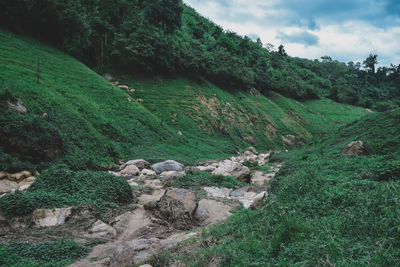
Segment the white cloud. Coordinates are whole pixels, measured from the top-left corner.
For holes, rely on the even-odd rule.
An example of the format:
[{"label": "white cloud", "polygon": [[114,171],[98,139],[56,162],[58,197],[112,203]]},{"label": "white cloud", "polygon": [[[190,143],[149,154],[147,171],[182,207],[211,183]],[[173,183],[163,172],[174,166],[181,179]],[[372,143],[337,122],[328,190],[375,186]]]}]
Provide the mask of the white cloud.
[{"label": "white cloud", "polygon": [[[291,20],[294,10],[288,10],[279,5],[283,0],[271,0],[267,1],[247,0],[184,0],[202,15],[207,17],[227,30],[232,30],[241,35],[257,34],[264,43],[272,43],[276,47],[283,43],[289,55],[294,56],[313,59],[326,55],[344,62],[353,61],[361,62],[371,53],[378,54],[378,59],[381,65],[387,65],[391,63],[400,64],[400,50],[398,46],[400,39],[400,26],[398,18],[392,19],[393,23],[384,27],[375,26],[368,20],[357,19],[351,16],[335,21],[331,18],[327,19],[322,17],[302,18],[295,23]],[[310,45],[279,40],[279,36],[285,36],[306,31],[318,37],[318,44]],[[307,22],[312,20],[319,26],[314,29],[307,28]],[[375,4],[371,2],[373,7],[380,4]],[[372,8],[369,12],[373,12]]]}]

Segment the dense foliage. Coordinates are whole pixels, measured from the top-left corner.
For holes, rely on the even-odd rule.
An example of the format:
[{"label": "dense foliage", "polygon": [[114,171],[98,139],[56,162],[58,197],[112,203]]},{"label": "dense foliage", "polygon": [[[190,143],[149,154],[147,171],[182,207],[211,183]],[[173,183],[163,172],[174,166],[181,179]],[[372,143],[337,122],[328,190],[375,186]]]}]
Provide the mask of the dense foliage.
[{"label": "dense foliage", "polygon": [[123,178],[108,174],[104,172],[86,171],[73,172],[65,165],[56,165],[41,174],[32,185],[27,192],[21,193],[8,194],[0,199],[0,213],[5,216],[10,217],[18,215],[25,215],[30,213],[37,208],[51,208],[73,206],[91,206],[96,213],[101,217],[107,208],[118,209],[119,205],[130,203],[133,199],[132,191],[128,183]]},{"label": "dense foliage", "polygon": [[[221,266],[316,266],[320,265],[337,266],[398,266],[400,262],[400,214],[399,210],[400,192],[399,160],[400,138],[400,109],[379,114],[369,116],[344,128],[339,132],[312,146],[287,153],[281,158],[274,156],[275,160],[286,158],[286,162],[273,181],[271,191],[263,208],[255,211],[241,210],[231,217],[226,224],[214,227],[205,233],[207,240],[214,240],[210,247],[202,249],[199,254],[180,257],[194,266],[206,266],[212,259],[219,258]],[[361,140],[368,145],[369,154],[365,156],[344,155],[340,153],[347,144],[355,140]]]},{"label": "dense foliage", "polygon": [[129,71],[144,71],[154,73],[187,74],[191,76],[202,76],[219,85],[229,88],[247,90],[255,88],[266,95],[272,90],[297,99],[307,99],[328,96],[341,102],[361,105],[379,110],[391,109],[399,104],[400,86],[400,66],[380,67],[376,72],[377,55],[370,55],[364,62],[365,70],[361,69],[361,64],[350,62],[348,64],[337,62],[326,56],[314,61],[288,57],[282,44],[276,51],[269,43],[264,47],[260,39],[254,41],[247,37],[240,36],[233,32],[227,31],[196,13],[192,8],[182,4],[181,0],[77,0],[71,1],[49,0],[38,1],[30,0],[8,0],[0,2],[0,23],[15,30],[24,31],[53,43],[92,66],[114,65]]},{"label": "dense foliage", "polygon": [[90,248],[80,245],[73,241],[67,240],[60,240],[60,241],[32,244],[20,242],[7,245],[0,245],[0,265],[5,267],[18,266],[41,267],[46,266],[50,267],[61,266],[65,266],[72,263],[74,261],[87,255],[90,250]]}]

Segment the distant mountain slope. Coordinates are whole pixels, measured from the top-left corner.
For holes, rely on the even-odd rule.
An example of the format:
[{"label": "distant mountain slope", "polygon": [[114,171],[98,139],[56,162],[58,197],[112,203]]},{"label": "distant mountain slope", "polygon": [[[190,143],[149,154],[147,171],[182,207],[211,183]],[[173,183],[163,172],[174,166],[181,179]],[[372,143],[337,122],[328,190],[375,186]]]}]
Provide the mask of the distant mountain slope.
[{"label": "distant mountain slope", "polygon": [[[207,82],[200,83],[181,78],[141,82],[128,76],[124,82],[137,90],[132,95],[113,85],[72,57],[32,40],[19,37],[4,31],[0,31],[0,119],[0,169],[6,170],[27,168],[39,165],[46,167],[46,161],[53,160],[65,162],[75,169],[93,168],[126,159],[143,157],[152,161],[170,158],[178,159],[185,163],[212,158],[220,158],[252,144],[261,149],[282,147],[281,135],[294,134],[308,139],[330,131],[333,120],[325,119],[301,103],[278,95],[268,98],[261,95],[255,96],[242,92],[226,92]],[[27,114],[19,114],[9,110],[7,102],[15,103],[18,97],[28,109]],[[362,108],[350,107],[348,114],[356,112],[356,118],[363,114]],[[40,57],[40,83],[36,82],[37,61]],[[142,105],[137,102],[138,98],[144,100]]]}]

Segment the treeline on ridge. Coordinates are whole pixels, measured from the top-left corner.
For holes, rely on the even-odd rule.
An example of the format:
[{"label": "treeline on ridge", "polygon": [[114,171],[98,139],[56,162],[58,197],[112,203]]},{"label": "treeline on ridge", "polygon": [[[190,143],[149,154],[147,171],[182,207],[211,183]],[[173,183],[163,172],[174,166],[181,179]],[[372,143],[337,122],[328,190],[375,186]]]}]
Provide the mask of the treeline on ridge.
[{"label": "treeline on ridge", "polygon": [[0,25],[14,31],[26,33],[55,45],[93,67],[116,66],[127,71],[201,76],[225,88],[244,90],[257,90],[267,96],[271,90],[298,99],[309,99],[323,97],[328,97],[340,102],[365,106],[380,110],[389,109],[400,105],[400,66],[381,67],[376,70],[377,55],[370,55],[363,63],[364,69],[360,63],[342,63],[325,56],[318,60],[311,60],[289,57],[281,45],[276,51],[271,45],[264,45],[260,39],[254,41],[249,38],[224,29],[198,14],[195,10],[184,4],[180,0],[5,0],[0,2]]}]

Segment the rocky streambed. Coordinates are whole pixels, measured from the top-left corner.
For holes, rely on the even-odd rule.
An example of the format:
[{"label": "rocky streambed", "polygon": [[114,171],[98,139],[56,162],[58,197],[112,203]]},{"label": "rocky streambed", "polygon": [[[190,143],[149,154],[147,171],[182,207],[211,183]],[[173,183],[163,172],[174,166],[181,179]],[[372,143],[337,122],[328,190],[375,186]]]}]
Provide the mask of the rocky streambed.
[{"label": "rocky streambed", "polygon": [[[31,235],[45,235],[51,232],[55,235],[66,235],[80,243],[97,242],[87,257],[70,266],[138,266],[145,263],[154,255],[177,246],[186,240],[200,236],[202,229],[209,225],[223,222],[230,216],[233,209],[244,208],[256,209],[262,205],[264,198],[268,196],[268,185],[270,180],[274,178],[276,172],[280,169],[281,165],[268,163],[270,152],[258,154],[253,147],[244,152],[223,161],[208,161],[198,166],[184,166],[176,161],[170,160],[151,165],[145,160],[141,159],[128,161],[110,171],[111,174],[124,177],[131,186],[137,198],[137,203],[127,211],[107,223],[96,219],[85,208],[45,209],[35,210],[32,215],[21,218],[14,218],[11,222],[0,217],[0,225],[5,229],[26,228]],[[232,176],[246,185],[235,189],[213,186],[204,186],[199,189],[170,187],[171,182],[178,178],[184,178],[187,174],[195,172],[208,172],[215,175]],[[248,168],[246,162],[253,166],[262,167],[268,165],[268,168]],[[32,223],[24,225],[26,221],[34,222],[32,230]]]}]

